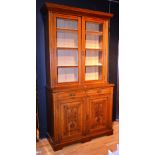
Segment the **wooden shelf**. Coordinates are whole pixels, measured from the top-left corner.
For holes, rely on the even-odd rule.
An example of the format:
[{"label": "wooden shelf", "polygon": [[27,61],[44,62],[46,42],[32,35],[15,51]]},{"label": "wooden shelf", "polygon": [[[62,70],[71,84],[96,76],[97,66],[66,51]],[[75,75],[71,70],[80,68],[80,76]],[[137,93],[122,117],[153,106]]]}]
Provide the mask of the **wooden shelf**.
[{"label": "wooden shelf", "polygon": [[77,32],[79,30],[77,29],[64,28],[61,28],[57,27],[57,31],[68,31]]},{"label": "wooden shelf", "polygon": [[69,66],[56,66],[59,68],[77,68],[79,66],[71,66],[67,65]]},{"label": "wooden shelf", "polygon": [[101,64],[91,64],[93,65],[89,64],[91,65],[87,64],[86,63],[85,67],[101,67],[103,65]]},{"label": "wooden shelf", "polygon": [[100,49],[90,48],[85,48],[86,50],[97,51],[102,51],[104,49]]},{"label": "wooden shelf", "polygon": [[103,32],[97,31],[86,31],[86,34],[95,35],[103,35]]},{"label": "wooden shelf", "polygon": [[57,47],[57,49],[64,50],[78,50],[78,47]]}]

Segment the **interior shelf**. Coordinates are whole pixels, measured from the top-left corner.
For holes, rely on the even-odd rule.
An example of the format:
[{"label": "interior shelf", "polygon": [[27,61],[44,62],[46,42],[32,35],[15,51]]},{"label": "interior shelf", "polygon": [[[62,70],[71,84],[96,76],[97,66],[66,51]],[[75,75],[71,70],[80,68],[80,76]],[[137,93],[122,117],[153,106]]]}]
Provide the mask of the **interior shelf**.
[{"label": "interior shelf", "polygon": [[86,34],[93,35],[103,35],[103,33],[99,31],[86,31]]},{"label": "interior shelf", "polygon": [[77,29],[64,28],[57,28],[57,31],[68,31],[77,32],[79,30]]},{"label": "interior shelf", "polygon": [[56,67],[63,68],[74,68],[75,66],[75,68],[79,66],[69,65],[65,65],[67,66],[58,66]]},{"label": "interior shelf", "polygon": [[57,47],[57,49],[68,50],[77,50],[79,48],[77,47]]},{"label": "interior shelf", "polygon": [[104,49],[98,48],[88,48],[87,46],[86,50],[97,51],[102,51]]},{"label": "interior shelf", "polygon": [[99,67],[103,65],[101,64],[87,64],[84,66],[89,67],[94,67],[97,66],[95,67],[99,66]]}]

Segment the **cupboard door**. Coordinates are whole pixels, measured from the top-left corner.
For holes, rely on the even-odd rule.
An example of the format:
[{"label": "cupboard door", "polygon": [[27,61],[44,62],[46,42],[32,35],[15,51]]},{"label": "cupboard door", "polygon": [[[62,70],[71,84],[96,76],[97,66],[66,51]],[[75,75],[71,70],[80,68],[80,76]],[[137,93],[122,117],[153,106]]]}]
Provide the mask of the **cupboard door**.
[{"label": "cupboard door", "polygon": [[59,104],[60,110],[59,115],[60,117],[59,122],[61,132],[60,130],[61,137],[60,135],[60,140],[63,141],[70,139],[77,139],[81,137],[83,133],[83,129],[84,107],[84,103],[83,99],[73,99],[71,100],[65,100],[60,102]]},{"label": "cupboard door", "polygon": [[111,115],[110,117],[111,111],[111,106],[110,97],[107,93],[106,95],[97,96],[89,97],[88,101],[89,109],[89,127],[88,131],[90,134],[93,133],[97,132],[101,132],[107,129],[111,126]]},{"label": "cupboard door", "polygon": [[86,82],[102,81],[106,82],[107,74],[107,58],[108,36],[107,22],[105,20],[101,20],[85,17],[83,17],[82,24],[82,44],[83,42],[82,48],[84,57],[83,60],[83,69],[84,79],[82,79]]},{"label": "cupboard door", "polygon": [[56,85],[66,85],[76,83],[78,84],[80,82],[80,78],[81,68],[80,69],[81,62],[81,58],[80,60],[81,54],[81,18],[76,16],[66,15],[59,14],[55,14],[54,17],[54,28],[55,36],[54,34],[55,40],[54,52],[55,54],[55,64],[56,72],[54,73],[55,75],[55,79]]}]

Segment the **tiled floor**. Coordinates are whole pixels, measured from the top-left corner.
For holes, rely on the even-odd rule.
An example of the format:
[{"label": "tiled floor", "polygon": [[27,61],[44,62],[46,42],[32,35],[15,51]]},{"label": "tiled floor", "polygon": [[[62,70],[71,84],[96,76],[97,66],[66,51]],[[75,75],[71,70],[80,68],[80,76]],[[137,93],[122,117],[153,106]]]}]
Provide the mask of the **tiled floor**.
[{"label": "tiled floor", "polygon": [[108,153],[108,149],[112,151],[114,151],[116,150],[116,146],[119,142],[119,137],[118,139],[119,131],[119,123],[115,121],[114,123],[113,121],[113,127],[114,131],[113,135],[108,136],[104,136],[97,138],[91,140],[91,141],[84,143],[78,143],[68,146],[64,147],[62,150],[56,151],[54,152],[47,139],[38,140],[40,141],[38,143],[37,141],[36,147],[37,155],[107,155]]}]

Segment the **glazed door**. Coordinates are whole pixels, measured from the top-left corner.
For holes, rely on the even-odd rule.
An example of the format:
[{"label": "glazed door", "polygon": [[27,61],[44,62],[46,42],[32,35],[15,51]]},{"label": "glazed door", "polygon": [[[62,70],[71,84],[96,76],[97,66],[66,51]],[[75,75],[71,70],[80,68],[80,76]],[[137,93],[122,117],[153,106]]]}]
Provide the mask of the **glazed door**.
[{"label": "glazed door", "polygon": [[52,63],[55,67],[56,71],[52,70],[52,72],[54,75],[54,85],[67,85],[72,84],[77,85],[80,83],[81,79],[81,18],[76,16],[59,14],[54,14],[54,24],[53,28],[54,28],[53,32],[55,33],[53,36],[52,40],[54,40],[53,46],[54,58],[52,62]]},{"label": "glazed door", "polygon": [[108,23],[106,20],[96,19],[85,17],[83,17],[82,20],[82,44],[83,60],[82,58],[83,66],[83,80],[85,83],[100,82],[106,82],[107,80],[107,67],[108,61],[107,57],[108,51]]},{"label": "glazed door", "polygon": [[62,134],[60,136],[60,140],[62,141],[78,139],[82,137],[83,133],[84,121],[83,122],[84,114],[84,100],[81,98],[77,99],[69,99],[62,101],[60,101],[59,106],[60,111],[59,112],[59,120],[60,130],[62,130],[58,133]]},{"label": "glazed door", "polygon": [[111,106],[110,95],[106,94],[105,95],[97,96],[93,96],[88,98],[88,107],[89,121],[88,130],[88,134],[92,134],[97,132],[98,133],[102,132],[111,127],[111,115],[110,117],[111,111]]}]

